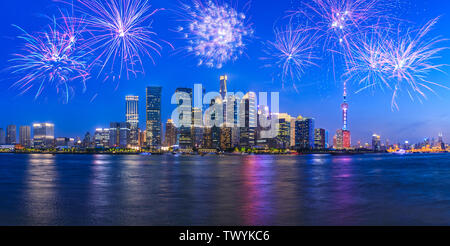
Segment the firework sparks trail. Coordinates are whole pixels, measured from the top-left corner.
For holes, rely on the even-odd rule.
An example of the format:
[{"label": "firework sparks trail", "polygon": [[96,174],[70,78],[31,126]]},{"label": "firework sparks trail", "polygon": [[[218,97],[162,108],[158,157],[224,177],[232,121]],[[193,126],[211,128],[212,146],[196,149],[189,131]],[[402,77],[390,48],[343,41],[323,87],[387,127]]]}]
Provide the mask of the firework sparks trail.
[{"label": "firework sparks trail", "polygon": [[[105,72],[113,74],[114,79],[117,74],[120,79],[124,69],[129,79],[129,73],[135,74],[139,72],[144,72],[142,59],[144,55],[150,58],[154,64],[153,54],[160,55],[160,51],[162,47],[155,39],[156,33],[151,31],[152,25],[151,17],[163,9],[156,9],[152,10],[147,0],[74,0],[76,3],[70,3],[65,0],[57,0],[71,5],[85,16],[84,20],[91,37],[87,38],[85,45],[86,49],[91,49],[90,53],[95,54],[96,57],[91,65],[101,64],[100,74],[109,65],[111,70]],[[171,46],[169,42],[164,42]]]},{"label": "firework sparks trail", "polygon": [[225,63],[236,60],[244,53],[246,45],[245,40],[253,35],[253,30],[248,18],[244,13],[240,13],[234,8],[225,3],[221,4],[216,1],[192,0],[192,5],[183,3],[179,15],[184,19],[180,20],[185,23],[185,26],[180,26],[177,31],[183,34],[183,36],[188,42],[186,49],[188,52],[197,56],[199,60],[198,65],[205,65],[209,67],[221,68]]},{"label": "firework sparks trail", "polygon": [[439,37],[432,38],[428,38],[429,33],[439,18],[430,21],[420,29],[416,30],[408,29],[403,35],[399,28],[397,37],[391,38],[381,35],[367,42],[361,40],[362,45],[360,49],[355,49],[354,61],[350,63],[347,73],[349,79],[356,77],[360,78],[359,82],[364,85],[361,90],[375,86],[386,88],[393,90],[392,103],[392,109],[399,109],[397,102],[397,98],[401,91],[406,91],[410,98],[427,99],[426,91],[434,93],[432,86],[446,87],[438,83],[428,80],[429,74],[433,71],[438,71],[442,72],[441,67],[446,66],[443,64],[434,64],[435,60],[439,58],[438,54],[447,48],[439,45],[446,40]]},{"label": "firework sparks trail", "polygon": [[18,37],[24,41],[24,46],[20,53],[13,54],[13,58],[9,61],[14,64],[9,67],[13,74],[21,75],[19,80],[13,84],[13,87],[17,87],[25,93],[33,88],[38,87],[35,98],[39,97],[46,87],[55,87],[58,94],[64,94],[66,104],[71,94],[74,90],[73,81],[80,81],[83,86],[83,91],[86,87],[86,80],[90,76],[85,52],[78,47],[82,39],[81,33],[83,30],[83,26],[77,19],[63,15],[61,18],[51,18],[52,24],[48,26],[48,30],[32,35],[21,28],[17,26],[16,27],[24,33]]},{"label": "firework sparks trail", "polygon": [[312,66],[316,66],[314,60],[318,58],[313,54],[313,50],[315,47],[316,40],[315,35],[310,32],[307,32],[300,28],[294,28],[291,23],[282,29],[275,29],[275,41],[267,41],[265,53],[269,56],[261,59],[266,60],[270,63],[264,67],[274,67],[280,70],[280,75],[283,85],[288,80],[292,81],[295,89],[296,89],[295,81],[299,81],[306,68]]},{"label": "firework sparks trail", "polygon": [[382,5],[379,0],[312,0],[312,2],[305,2],[299,10],[294,12],[294,15],[305,17],[309,22],[314,24],[313,28],[320,32],[324,42],[324,50],[335,52],[350,56],[350,47],[355,43],[354,36],[363,33],[370,29],[371,30],[381,28],[381,22],[380,20],[382,16],[386,17]]}]

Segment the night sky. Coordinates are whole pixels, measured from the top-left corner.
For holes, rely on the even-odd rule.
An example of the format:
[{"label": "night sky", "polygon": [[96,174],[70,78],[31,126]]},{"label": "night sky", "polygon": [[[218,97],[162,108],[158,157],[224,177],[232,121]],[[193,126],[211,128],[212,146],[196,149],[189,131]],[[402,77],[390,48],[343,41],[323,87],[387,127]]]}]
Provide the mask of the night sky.
[{"label": "night sky", "polygon": [[[273,25],[298,3],[291,0],[254,0],[248,14],[254,24],[255,36],[248,44],[246,54],[235,62],[228,63],[221,69],[196,66],[196,58],[177,52],[185,43],[178,33],[172,31],[178,26],[177,17],[170,11],[161,12],[155,15],[153,25],[160,38],[169,41],[178,49],[174,52],[166,46],[161,57],[155,57],[156,66],[149,59],[144,60],[145,74],[118,81],[104,81],[95,77],[87,82],[88,90],[84,93],[79,89],[68,104],[64,104],[52,89],[41,98],[34,99],[35,92],[19,95],[20,91],[10,87],[14,80],[6,70],[2,70],[0,83],[0,128],[5,128],[8,124],[29,125],[35,122],[55,122],[56,137],[82,137],[87,130],[93,132],[97,127],[108,127],[111,121],[125,121],[125,95],[140,95],[141,128],[145,129],[145,87],[158,85],[163,86],[162,110],[164,123],[168,118],[175,107],[169,103],[171,96],[177,87],[192,87],[196,83],[202,83],[207,91],[219,91],[219,75],[227,74],[229,78],[228,91],[280,91],[280,111],[296,116],[315,117],[317,127],[328,129],[331,137],[341,125],[342,80],[334,78],[330,62],[326,60],[307,70],[301,81],[297,82],[298,92],[287,83],[283,89],[280,83],[272,80],[271,70],[263,68],[264,64],[261,60],[264,41],[273,39]],[[408,140],[414,142],[419,141],[425,137],[437,137],[438,133],[442,132],[446,141],[450,141],[450,90],[435,88],[437,95],[429,94],[429,98],[422,103],[416,101],[412,102],[408,96],[402,95],[398,101],[400,111],[392,111],[390,103],[391,93],[380,91],[365,91],[358,94],[353,93],[357,90],[355,84],[349,84],[349,127],[352,133],[353,144],[360,140],[368,142],[373,133],[381,134],[383,141],[387,138],[392,142]],[[21,41],[16,37],[22,33],[11,25],[17,25],[31,32],[40,31],[48,24],[48,20],[41,15],[54,15],[60,5],[48,0],[1,0],[0,5],[0,64],[2,69],[9,66],[8,61],[13,53],[19,49]],[[431,19],[441,15],[440,21],[430,35],[450,37],[450,2],[442,0],[429,0],[419,1],[400,1],[392,11],[399,17],[410,21],[411,25],[422,25]],[[178,0],[151,0],[153,7],[171,9],[176,8]],[[446,73],[433,73],[429,79],[448,86],[450,69],[445,66]],[[450,50],[441,53],[444,64],[450,64]]]}]

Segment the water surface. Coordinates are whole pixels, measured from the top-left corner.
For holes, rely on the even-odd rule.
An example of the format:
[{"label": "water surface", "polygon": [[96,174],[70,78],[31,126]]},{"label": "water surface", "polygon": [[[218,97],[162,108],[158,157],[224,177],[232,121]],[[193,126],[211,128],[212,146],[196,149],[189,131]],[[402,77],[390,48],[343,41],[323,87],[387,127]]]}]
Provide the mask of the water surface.
[{"label": "water surface", "polygon": [[0,225],[450,225],[450,154],[405,156],[383,155],[339,156],[211,156],[207,157],[79,155],[38,155],[0,154]]}]

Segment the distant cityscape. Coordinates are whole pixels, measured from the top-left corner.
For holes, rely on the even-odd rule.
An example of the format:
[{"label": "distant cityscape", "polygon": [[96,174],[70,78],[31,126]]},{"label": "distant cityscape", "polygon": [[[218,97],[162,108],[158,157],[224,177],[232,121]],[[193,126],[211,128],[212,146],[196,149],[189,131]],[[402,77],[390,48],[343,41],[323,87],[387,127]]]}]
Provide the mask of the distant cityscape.
[{"label": "distant cityscape", "polygon": [[[359,141],[352,145],[351,133],[348,127],[348,120],[349,104],[347,100],[347,88],[344,84],[342,111],[342,128],[337,130],[330,142],[328,129],[315,128],[315,119],[301,116],[295,117],[285,113],[270,113],[265,105],[257,105],[255,93],[249,92],[241,98],[237,98],[228,94],[227,87],[228,77],[224,74],[220,79],[220,95],[208,101],[209,106],[221,107],[225,121],[236,123],[240,116],[241,124],[230,124],[222,123],[220,126],[205,124],[208,119],[194,116],[202,115],[205,111],[203,106],[194,105],[193,88],[177,88],[175,93],[183,93],[189,97],[183,99],[190,101],[191,106],[187,106],[183,100],[177,97],[177,109],[181,112],[180,119],[170,119],[166,122],[164,128],[161,116],[161,101],[162,87],[155,87],[151,86],[146,88],[146,130],[139,129],[140,118],[139,113],[140,98],[132,95],[125,97],[125,113],[124,122],[111,122],[108,128],[99,128],[92,132],[88,131],[83,138],[77,137],[55,137],[55,125],[51,123],[36,123],[31,126],[20,126],[17,140],[17,125],[8,125],[5,130],[0,127],[0,152],[58,152],[139,153],[144,152],[153,153],[173,152],[192,153],[243,152],[278,153],[349,152],[372,152],[413,153],[445,152],[450,151],[449,145],[445,144],[441,133],[436,138],[426,138],[421,142],[412,144],[407,141],[400,143],[381,142],[381,136],[376,134],[372,135],[371,143]],[[259,120],[264,117],[271,118],[275,114],[278,122],[276,137],[266,138],[262,133],[264,128]],[[176,122],[182,120],[183,112],[188,112],[193,115],[189,119],[190,125],[177,126]],[[218,112],[214,112],[209,120],[213,121]]]}]

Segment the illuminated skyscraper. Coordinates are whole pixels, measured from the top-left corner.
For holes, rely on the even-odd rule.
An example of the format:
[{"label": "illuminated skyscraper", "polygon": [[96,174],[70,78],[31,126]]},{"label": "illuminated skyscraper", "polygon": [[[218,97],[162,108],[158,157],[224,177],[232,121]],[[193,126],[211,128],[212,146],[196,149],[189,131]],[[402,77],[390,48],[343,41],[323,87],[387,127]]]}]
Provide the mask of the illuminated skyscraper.
[{"label": "illuminated skyscraper", "polygon": [[137,96],[126,96],[126,122],[130,124],[130,130],[129,143],[130,147],[138,147],[139,145],[139,97]]},{"label": "illuminated skyscraper", "polygon": [[286,113],[282,113],[278,115],[279,123],[277,139],[277,148],[287,149],[291,147],[291,127],[292,117]]},{"label": "illuminated skyscraper", "polygon": [[232,147],[232,129],[233,128],[224,126],[220,128],[220,149],[224,150],[231,149]]},{"label": "illuminated skyscraper", "polygon": [[130,133],[130,124],[126,122],[111,122],[113,123],[110,123],[109,135],[110,133],[109,145],[110,147],[114,147],[127,148],[130,146],[128,142],[130,138],[129,139]]},{"label": "illuminated skyscraper", "polygon": [[320,129],[315,129],[315,148],[318,149],[325,149],[326,147],[326,130],[324,129],[318,128]]},{"label": "illuminated skyscraper", "polygon": [[177,88],[175,92],[177,97],[177,107],[179,111],[178,113],[179,119],[172,119],[178,122],[179,125],[177,129],[177,142],[180,148],[187,150],[193,148],[192,127],[193,121],[192,105],[193,101],[193,92],[191,88]]},{"label": "illuminated skyscraper", "polygon": [[0,128],[0,145],[2,145],[6,144],[5,132],[3,128]]},{"label": "illuminated skyscraper", "polygon": [[380,138],[381,139],[379,135],[375,134],[373,134],[372,139],[372,150],[375,151],[380,151],[381,149],[381,142]]},{"label": "illuminated skyscraper", "polygon": [[19,143],[24,147],[31,147],[31,130],[30,126],[20,126],[19,131]]},{"label": "illuminated skyscraper", "polygon": [[315,124],[315,120],[311,118],[304,118],[300,116],[299,116],[296,122],[296,129],[295,127],[296,135],[296,148],[299,149],[314,149],[314,136]]},{"label": "illuminated skyscraper", "polygon": [[34,146],[36,148],[50,148],[54,146],[54,138],[55,140],[54,133],[54,124],[48,123],[36,123],[38,124],[33,124]]},{"label": "illuminated skyscraper", "polygon": [[242,98],[239,109],[239,113],[240,141],[240,146],[250,148],[255,146],[256,142],[257,113],[256,96],[255,92],[249,92]]},{"label": "illuminated skyscraper", "polygon": [[174,124],[172,119],[169,119],[166,124],[165,137],[165,145],[166,147],[170,147],[176,145],[176,128]]},{"label": "illuminated skyscraper", "polygon": [[96,130],[94,136],[95,147],[98,148],[108,148],[110,143],[110,129],[108,128],[99,128],[97,129]]},{"label": "illuminated skyscraper", "polygon": [[7,126],[6,143],[8,145],[15,145],[17,142],[17,129],[15,125],[11,125]]},{"label": "illuminated skyscraper", "polygon": [[146,130],[147,146],[153,149],[157,149],[161,147],[162,133],[161,107],[161,103],[162,87],[147,87],[146,94],[146,115],[147,119],[146,124]]},{"label": "illuminated skyscraper", "polygon": [[204,130],[203,117],[203,99],[205,92],[205,91],[200,84],[200,86],[196,85],[194,88],[194,92],[193,96],[194,96],[192,103],[193,107],[192,108],[192,124],[191,133],[193,145],[194,147],[198,148],[202,147],[203,143]]}]

